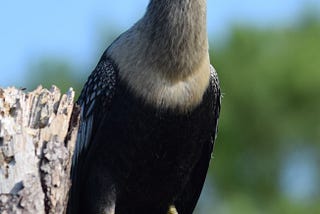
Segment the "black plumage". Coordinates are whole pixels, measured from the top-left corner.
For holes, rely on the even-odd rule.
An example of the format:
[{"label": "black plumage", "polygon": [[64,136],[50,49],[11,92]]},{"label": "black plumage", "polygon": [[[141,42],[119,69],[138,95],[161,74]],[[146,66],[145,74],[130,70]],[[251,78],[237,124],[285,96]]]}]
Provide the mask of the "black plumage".
[{"label": "black plumage", "polygon": [[201,97],[201,101],[194,106],[183,111],[179,108],[157,105],[147,101],[130,87],[126,79],[121,77],[117,60],[107,50],[103,55],[97,66],[88,79],[77,102],[81,108],[81,121],[73,163],[72,174],[72,185],[68,209],[69,214],[74,213],[143,214],[167,214],[170,206],[174,206],[179,214],[191,214],[194,209],[200,195],[206,175],[215,139],[220,108],[220,91],[218,78],[214,69],[210,66],[210,75],[207,86]]}]

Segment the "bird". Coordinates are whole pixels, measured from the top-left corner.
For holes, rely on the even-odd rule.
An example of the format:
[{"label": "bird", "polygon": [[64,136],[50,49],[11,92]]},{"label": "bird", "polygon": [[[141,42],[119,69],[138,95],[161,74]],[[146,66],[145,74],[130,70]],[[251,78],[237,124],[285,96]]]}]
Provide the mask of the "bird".
[{"label": "bird", "polygon": [[217,131],[221,100],[220,86],[216,70],[210,64],[206,21],[207,17],[207,9],[206,0],[150,0],[143,16],[130,28],[115,39],[105,51],[85,84],[77,101],[81,109],[79,129],[72,164],[71,178],[72,182],[67,213],[72,214],[78,213],[133,214],[189,214],[193,213],[203,187],[212,154]]}]

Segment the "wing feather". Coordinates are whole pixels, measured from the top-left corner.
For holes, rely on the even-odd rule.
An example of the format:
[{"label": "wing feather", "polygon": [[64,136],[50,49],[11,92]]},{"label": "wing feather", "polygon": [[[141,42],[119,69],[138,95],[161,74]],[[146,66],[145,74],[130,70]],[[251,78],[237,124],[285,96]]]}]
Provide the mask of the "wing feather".
[{"label": "wing feather", "polygon": [[210,80],[209,93],[212,95],[213,99],[209,100],[212,111],[212,113],[210,116],[212,123],[213,127],[207,142],[204,146],[202,150],[201,156],[194,169],[190,178],[186,186],[184,191],[175,203],[178,213],[188,214],[192,214],[201,193],[207,173],[213,149],[214,142],[217,134],[218,120],[220,111],[221,97],[219,82],[217,73],[214,68],[210,66],[211,77]]},{"label": "wing feather", "polygon": [[68,213],[77,213],[78,193],[78,189],[80,189],[81,181],[80,173],[81,169],[86,160],[86,157],[96,132],[102,121],[103,116],[107,116],[116,89],[117,75],[117,69],[112,60],[104,56],[103,55],[98,64],[87,80],[77,102],[81,109],[80,116],[80,125],[77,138],[72,164],[71,176],[72,182],[72,186],[70,194],[71,200],[69,200]]}]

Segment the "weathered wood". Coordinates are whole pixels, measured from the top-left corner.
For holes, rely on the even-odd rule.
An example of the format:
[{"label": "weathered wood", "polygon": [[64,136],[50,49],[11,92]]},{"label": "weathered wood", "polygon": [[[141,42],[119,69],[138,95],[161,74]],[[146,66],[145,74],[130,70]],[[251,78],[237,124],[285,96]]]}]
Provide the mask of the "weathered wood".
[{"label": "weathered wood", "polygon": [[61,96],[60,90],[54,86],[49,90],[39,87],[32,92],[26,93],[22,90],[14,88],[0,89],[0,213],[25,213],[30,214],[55,213],[64,213],[67,205],[69,186],[70,188],[70,178],[69,178],[71,163],[78,127],[79,116],[77,107],[74,110],[74,91],[71,89],[65,94]]}]

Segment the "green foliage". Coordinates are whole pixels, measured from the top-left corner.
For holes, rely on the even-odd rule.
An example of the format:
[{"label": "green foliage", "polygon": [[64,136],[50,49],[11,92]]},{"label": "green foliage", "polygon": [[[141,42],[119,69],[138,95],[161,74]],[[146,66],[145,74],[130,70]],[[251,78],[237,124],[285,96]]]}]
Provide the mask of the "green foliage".
[{"label": "green foliage", "polygon": [[81,82],[82,80],[78,78],[78,73],[82,73],[74,67],[67,61],[62,59],[50,57],[40,59],[40,61],[35,63],[30,66],[27,78],[27,86],[28,90],[32,90],[39,85],[41,85],[46,88],[51,88],[52,85],[55,85],[60,88],[63,93],[67,91],[71,86],[76,92],[76,96],[79,96],[83,83]]},{"label": "green foliage", "polygon": [[[228,206],[238,208],[230,212],[215,212],[219,213],[262,213],[255,211],[255,205],[261,206],[270,213],[300,213],[307,210],[309,206],[302,206],[277,202],[276,205],[284,207],[282,212],[276,212],[274,201],[281,193],[279,186],[279,178],[282,172],[281,166],[284,157],[290,150],[294,150],[299,144],[319,151],[320,127],[320,69],[320,22],[313,20],[310,24],[288,29],[269,29],[261,30],[243,27],[234,29],[229,40],[225,46],[211,53],[212,61],[218,71],[224,96],[222,104],[221,120],[219,126],[219,133],[215,149],[211,173],[218,191],[222,193],[228,202]],[[245,200],[242,195],[238,196],[233,194],[240,193],[250,196],[255,202]],[[241,212],[245,204],[251,207],[254,211]],[[244,200],[240,207],[236,204],[243,199]],[[300,209],[288,209],[289,205]],[[310,207],[315,206],[311,202]],[[320,205],[317,210],[319,213]]]}]

